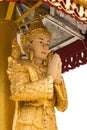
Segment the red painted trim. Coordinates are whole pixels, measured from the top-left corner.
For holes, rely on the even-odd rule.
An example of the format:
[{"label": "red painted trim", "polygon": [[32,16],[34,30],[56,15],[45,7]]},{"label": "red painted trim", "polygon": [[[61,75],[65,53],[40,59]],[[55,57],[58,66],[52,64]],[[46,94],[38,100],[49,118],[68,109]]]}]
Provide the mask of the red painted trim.
[{"label": "red painted trim", "polygon": [[[87,48],[87,41],[85,41],[77,40],[76,42],[72,43],[71,44],[60,49],[55,52],[58,53],[61,57],[63,59],[70,57],[73,55],[82,51],[85,50],[85,47],[86,46]],[[85,46],[84,47],[84,45],[85,43]],[[83,43],[83,42],[84,42],[84,43]]]},{"label": "red painted trim", "polygon": [[[50,1],[42,0],[42,1],[50,6],[51,6],[57,9],[58,10],[60,10],[64,13],[71,16],[72,17],[79,21],[84,22],[82,23],[87,24],[87,19],[83,20],[82,17],[80,17],[76,11],[77,10],[69,9],[71,10],[67,10],[65,6],[63,1],[59,2],[60,4],[60,6],[56,6],[54,3],[56,2],[52,3],[52,1]],[[70,11],[73,10],[74,11],[71,15]],[[86,16],[85,18],[87,18]],[[85,8],[85,7],[84,6],[84,8]]]},{"label": "red painted trim", "polygon": [[82,41],[80,40],[77,41],[71,44],[60,49],[55,52],[60,55],[62,62],[62,73],[63,73],[70,70],[71,69],[73,69],[80,66],[80,65],[87,64],[87,40]]}]

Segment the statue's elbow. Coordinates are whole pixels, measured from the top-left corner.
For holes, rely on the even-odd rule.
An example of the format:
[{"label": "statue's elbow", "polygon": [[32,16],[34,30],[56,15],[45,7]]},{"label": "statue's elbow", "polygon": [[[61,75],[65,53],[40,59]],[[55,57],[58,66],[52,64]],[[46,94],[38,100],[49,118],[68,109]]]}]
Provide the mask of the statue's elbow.
[{"label": "statue's elbow", "polygon": [[56,105],[56,107],[59,111],[64,112],[66,109],[67,111],[68,105],[68,101],[64,101],[60,104]]}]

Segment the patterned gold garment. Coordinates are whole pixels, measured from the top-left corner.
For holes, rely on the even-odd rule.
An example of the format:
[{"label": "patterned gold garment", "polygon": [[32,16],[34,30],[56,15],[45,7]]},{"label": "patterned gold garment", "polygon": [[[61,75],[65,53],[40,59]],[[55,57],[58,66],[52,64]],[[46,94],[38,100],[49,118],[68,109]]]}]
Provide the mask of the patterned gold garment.
[{"label": "patterned gold garment", "polygon": [[67,95],[64,82],[62,78],[61,84],[54,84],[53,81],[52,76],[47,76],[46,73],[46,68],[43,66],[39,66],[32,62],[28,62],[30,61],[25,59],[19,60],[17,61],[10,57],[8,59],[8,70],[7,72],[9,76],[9,79],[11,83],[10,88],[11,92],[11,95],[10,99],[12,99],[16,104],[14,118],[13,125],[13,129],[11,130],[57,130],[55,114],[54,108],[55,106],[58,110],[63,111],[67,108],[68,101],[67,100]]}]

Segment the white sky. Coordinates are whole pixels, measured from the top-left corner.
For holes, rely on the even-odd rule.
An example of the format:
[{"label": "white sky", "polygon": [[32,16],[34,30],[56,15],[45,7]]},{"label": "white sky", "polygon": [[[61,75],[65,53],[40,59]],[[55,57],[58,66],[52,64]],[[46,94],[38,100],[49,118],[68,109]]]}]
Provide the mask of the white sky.
[{"label": "white sky", "polygon": [[57,124],[59,129],[57,130],[87,130],[87,64],[85,65],[83,65],[78,68],[75,69],[65,73],[63,75],[65,81],[66,87],[68,94],[68,103],[69,101],[68,109],[64,112],[62,112],[56,111],[57,120]]}]

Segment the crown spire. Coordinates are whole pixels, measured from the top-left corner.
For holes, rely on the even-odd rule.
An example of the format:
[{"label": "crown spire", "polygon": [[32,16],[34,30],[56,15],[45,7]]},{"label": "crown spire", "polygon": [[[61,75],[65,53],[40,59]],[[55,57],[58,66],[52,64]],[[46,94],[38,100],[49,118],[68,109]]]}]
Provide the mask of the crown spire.
[{"label": "crown spire", "polygon": [[46,29],[46,28],[43,23],[42,20],[42,19],[39,13],[39,9],[37,7],[35,10],[33,19],[31,20],[28,32],[30,32],[36,29],[37,29],[41,28]]}]

